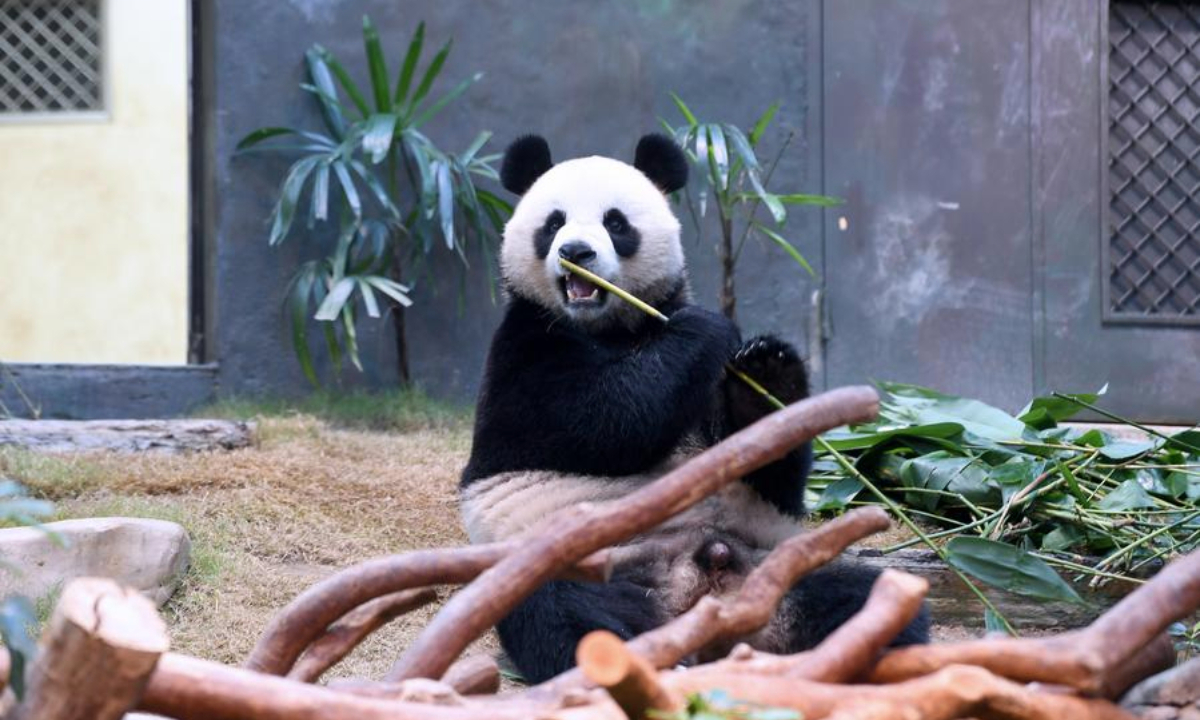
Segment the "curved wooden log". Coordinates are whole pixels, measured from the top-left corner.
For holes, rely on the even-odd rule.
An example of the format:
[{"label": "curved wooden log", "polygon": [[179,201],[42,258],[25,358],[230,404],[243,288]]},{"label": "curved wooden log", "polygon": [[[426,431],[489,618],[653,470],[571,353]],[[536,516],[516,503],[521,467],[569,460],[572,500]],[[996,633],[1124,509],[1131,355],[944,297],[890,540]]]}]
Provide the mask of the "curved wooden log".
[{"label": "curved wooden log", "polygon": [[688,508],[751,471],[783,456],[786,452],[826,430],[845,424],[868,421],[877,414],[879,398],[869,386],[838,389],[794,404],[769,415],[732,436],[649,485],[603,507],[583,506],[563,511],[550,520],[544,532],[523,542],[519,548],[454,596],[418,638],[397,661],[388,675],[388,680],[440,676],[471,642],[501,619],[535,589],[587,555],[645,531]]},{"label": "curved wooden log", "polygon": [[[1086,694],[1113,697],[1120,691],[1116,686],[1138,680],[1118,671],[1131,663],[1174,622],[1187,616],[1200,606],[1200,552],[1194,552],[1172,562],[1146,583],[1128,595],[1085,629],[1049,638],[980,640],[958,643],[909,647],[891,651],[883,657],[871,675],[871,682],[886,683],[926,675],[953,664],[976,665],[1013,680],[1066,685]],[[1153,672],[1153,663],[1147,662],[1144,670]]]},{"label": "curved wooden log", "polygon": [[[512,552],[517,544],[509,542],[474,546],[417,551],[370,560],[343,570],[308,588],[273,618],[244,664],[245,668],[275,675],[286,674],[309,645],[322,636],[330,625],[360,606],[384,595],[435,584],[453,584],[469,582]],[[611,569],[611,561],[607,551],[601,551],[563,569],[563,578],[587,581],[605,581]]]},{"label": "curved wooden log", "polygon": [[501,680],[499,666],[491,656],[479,654],[461,658],[452,665],[443,676],[441,681],[462,695],[470,695],[493,694],[499,691]]},{"label": "curved wooden log", "polygon": [[322,674],[342,660],[373,632],[394,619],[436,600],[438,595],[431,587],[402,591],[383,596],[360,606],[346,615],[329,628],[325,634],[312,643],[287,675],[288,678],[311,683],[319,679]]}]

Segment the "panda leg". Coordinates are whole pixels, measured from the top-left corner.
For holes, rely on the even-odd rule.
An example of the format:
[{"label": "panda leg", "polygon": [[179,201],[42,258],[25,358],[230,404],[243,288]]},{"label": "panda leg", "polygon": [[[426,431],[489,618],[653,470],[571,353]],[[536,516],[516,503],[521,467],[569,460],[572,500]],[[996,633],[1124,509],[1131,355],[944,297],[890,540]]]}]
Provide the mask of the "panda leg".
[{"label": "panda leg", "polygon": [[[820,568],[801,579],[789,592],[780,606],[779,612],[787,614],[783,626],[788,628],[789,637],[783,639],[786,653],[794,653],[813,648],[862,608],[876,579],[880,573],[877,569],[844,561],[839,561]],[[923,606],[919,614],[890,644],[894,647],[928,643],[930,620],[927,605]]]},{"label": "panda leg", "polygon": [[575,650],[579,641],[591,631],[605,629],[627,640],[663,624],[666,618],[648,594],[646,587],[626,580],[615,579],[606,584],[553,581],[542,586],[497,625],[502,647],[528,683],[541,683],[575,666]]},{"label": "panda leg", "polygon": [[[803,360],[791,345],[773,336],[765,335],[747,340],[734,356],[733,365],[763,386],[782,402],[790,404],[808,396],[808,379]],[[805,444],[777,461],[747,475],[743,480],[784,513],[797,516],[803,514],[803,498],[805,481],[811,468],[812,452],[810,444]],[[731,375],[725,381],[725,396],[728,433],[737,432],[775,410],[772,404],[738,377]]]}]

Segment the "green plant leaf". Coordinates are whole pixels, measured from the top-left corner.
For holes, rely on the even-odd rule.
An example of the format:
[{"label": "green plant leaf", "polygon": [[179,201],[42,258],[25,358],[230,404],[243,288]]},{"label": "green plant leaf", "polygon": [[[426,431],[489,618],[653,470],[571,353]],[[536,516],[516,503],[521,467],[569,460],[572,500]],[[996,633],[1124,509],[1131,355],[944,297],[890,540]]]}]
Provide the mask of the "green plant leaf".
[{"label": "green plant leaf", "polygon": [[1160,443],[1148,441],[1119,441],[1108,443],[1099,449],[1101,454],[1110,459],[1120,461],[1126,460],[1156,449]]},{"label": "green plant leaf", "polygon": [[362,278],[354,278],[359,291],[363,298],[366,309],[369,317],[374,318],[378,318],[381,316],[377,300],[371,285]]},{"label": "green plant leaf", "polygon": [[453,249],[456,243],[454,223],[454,190],[449,165],[444,161],[435,162],[438,192],[438,210],[443,238],[449,249]]},{"label": "green plant leaf", "polygon": [[1021,440],[1026,425],[1001,410],[980,401],[941,394],[925,388],[901,383],[878,382],[878,386],[890,395],[881,408],[881,415],[894,423],[931,424],[945,422],[958,422],[966,431],[991,441]]},{"label": "green plant leaf", "polygon": [[409,289],[408,287],[392,280],[381,276],[368,276],[363,279],[377,290],[387,295],[396,302],[405,307],[411,306],[412,302],[408,295]]},{"label": "green plant leaf", "polygon": [[730,183],[729,172],[729,153],[724,133],[719,124],[708,124],[706,128],[709,140],[708,147],[708,157],[712,172],[716,181],[715,186],[724,191]]},{"label": "green plant leaf", "polygon": [[322,162],[316,167],[312,192],[310,198],[311,221],[323,221],[328,219],[328,198],[330,170],[328,163]]},{"label": "green plant leaf", "polygon": [[[673,92],[669,92],[670,96],[690,127],[694,127],[698,124],[696,117],[680,97]],[[703,154],[698,153],[698,157],[704,157]]]},{"label": "green plant leaf", "polygon": [[313,142],[312,146],[300,146],[304,148],[311,148],[312,150],[329,149],[336,147],[335,143],[327,137],[319,134],[285,127],[263,127],[248,134],[239,141],[235,148],[235,152],[242,152],[252,148],[265,140],[282,136],[293,135],[305,138]]},{"label": "green plant leaf", "polygon": [[409,43],[400,74],[399,74],[393,101],[397,107],[404,103],[407,97],[416,66],[422,51],[425,31],[425,25],[422,20],[418,25]]},{"label": "green plant leaf", "polygon": [[8,596],[0,605],[0,635],[9,652],[11,664],[9,684],[18,700],[24,699],[26,687],[26,670],[31,667],[38,652],[38,644],[30,629],[37,627],[37,617],[33,605],[27,598],[20,596]]},{"label": "green plant leaf", "polygon": [[779,246],[794,260],[812,276],[816,277],[815,271],[801,253],[785,239],[777,233],[761,224],[754,221],[752,225],[756,231]]},{"label": "green plant leaf", "polygon": [[293,278],[287,294],[287,307],[290,321],[293,350],[305,376],[314,387],[319,385],[307,339],[308,304],[316,277],[315,263],[310,262],[303,265]]},{"label": "green plant leaf", "polygon": [[1024,408],[1018,414],[1018,419],[1037,429],[1042,430],[1054,427],[1057,423],[1074,416],[1084,409],[1082,405],[1072,401],[1070,397],[1089,403],[1093,403],[1101,396],[1107,392],[1107,384],[1096,393],[1084,394],[1074,394],[1067,397],[1045,396],[1035,398]]},{"label": "green plant leaf", "polygon": [[382,113],[391,113],[392,105],[385,59],[380,42],[378,31],[368,16],[364,16],[362,29],[365,55],[367,59],[369,74],[377,112]]},{"label": "green plant leaf", "polygon": [[356,322],[355,312],[352,304],[348,303],[343,306],[341,315],[344,339],[346,352],[352,363],[359,372],[364,371],[358,349]]},{"label": "green plant leaf", "polygon": [[381,206],[392,219],[399,220],[400,212],[379,179],[372,170],[357,160],[350,160],[349,165],[362,180]]},{"label": "green plant leaf", "polygon": [[342,312],[356,287],[356,279],[348,277],[343,277],[336,282],[318,309],[313,318],[319,321],[335,321]]},{"label": "green plant leaf", "polygon": [[[987,472],[982,464],[974,458],[955,456],[942,450],[904,461],[900,468],[900,479],[905,487],[941,491],[960,495],[977,504],[1000,498],[999,487],[989,481]],[[937,494],[914,493],[911,503],[933,511],[942,501]]]},{"label": "green plant leaf", "polygon": [[[370,109],[362,92],[341,63],[325,48],[317,46],[323,60],[357,109],[361,117],[367,117],[370,113]],[[333,98],[333,92],[327,93]]]},{"label": "green plant leaf", "polygon": [[843,509],[854,499],[863,488],[862,482],[853,477],[844,477],[826,486],[817,503],[812,509],[813,512],[823,512]]},{"label": "green plant leaf", "polygon": [[831,431],[823,436],[826,442],[835,449],[842,452],[869,448],[895,438],[935,438],[944,439],[960,435],[963,431],[962,426],[956,423],[938,423],[934,424],[909,426],[878,431]]},{"label": "green plant leaf", "polygon": [[756,146],[775,115],[779,108],[779,103],[777,100],[768,107],[755,123],[748,139],[752,147]]},{"label": "green plant leaf", "polygon": [[829,196],[809,194],[793,194],[776,195],[780,202],[786,204],[820,206],[826,207],[839,205],[843,202],[841,199]]},{"label": "green plant leaf", "polygon": [[441,70],[452,47],[452,40],[446,42],[434,57],[424,74],[421,81],[408,104],[408,115],[410,116],[415,109],[428,93]]},{"label": "green plant leaf", "polygon": [[427,107],[411,121],[412,127],[418,127],[429,120],[448,104],[459,97],[472,85],[477,82],[483,77],[483,73],[480,72],[467,79],[462,81],[449,92]]},{"label": "green plant leaf", "polygon": [[951,539],[945,547],[947,559],[953,566],[991,586],[1025,596],[1048,601],[1062,601],[1080,604],[1086,604],[1076,591],[1059,576],[1057,572],[1043,561],[1016,547],[1006,543],[982,538],[960,536]]},{"label": "green plant leaf", "polygon": [[329,132],[339,140],[345,136],[346,125],[340,104],[336,101],[337,95],[329,67],[324,57],[328,54],[320,45],[315,45],[306,52],[306,62],[310,78],[315,89],[324,119]]},{"label": "green plant leaf", "polygon": [[[460,156],[460,162],[469,166],[474,160],[476,155],[488,141],[492,137],[493,133],[489,131],[481,131]],[[483,161],[484,157],[479,160]]]},{"label": "green plant leaf", "polygon": [[362,149],[370,158],[373,163],[377,164],[387,157],[392,146],[394,132],[399,118],[394,113],[380,113],[372,115],[367,119],[362,139]]},{"label": "green plant leaf", "polygon": [[1130,511],[1142,508],[1152,508],[1156,506],[1155,502],[1146,490],[1135,480],[1131,479],[1123,482],[1114,490],[1107,494],[1097,505],[1098,509],[1114,511]]},{"label": "green plant leaf", "polygon": [[1010,631],[1004,620],[991,608],[985,606],[984,613],[984,621],[985,631],[990,634],[1001,633],[1009,635]]},{"label": "green plant leaf", "polygon": [[729,125],[723,125],[725,136],[733,145],[735,154],[740,158],[745,168],[746,175],[755,191],[756,197],[766,205],[776,224],[781,224],[786,221],[787,213],[778,197],[766,191],[760,177],[760,167],[753,149],[742,131],[735,126]]},{"label": "green plant leaf", "polygon": [[323,158],[316,156],[311,156],[300,159],[291,166],[282,186],[281,191],[273,212],[272,222],[268,238],[268,244],[272,246],[279,244],[287,235],[293,221],[300,195],[307,180],[313,170]]},{"label": "green plant leaf", "polygon": [[348,171],[345,163],[340,161],[335,161],[332,166],[342,188],[345,199],[353,214],[357,218],[362,218],[362,209],[361,200],[353,180]]}]

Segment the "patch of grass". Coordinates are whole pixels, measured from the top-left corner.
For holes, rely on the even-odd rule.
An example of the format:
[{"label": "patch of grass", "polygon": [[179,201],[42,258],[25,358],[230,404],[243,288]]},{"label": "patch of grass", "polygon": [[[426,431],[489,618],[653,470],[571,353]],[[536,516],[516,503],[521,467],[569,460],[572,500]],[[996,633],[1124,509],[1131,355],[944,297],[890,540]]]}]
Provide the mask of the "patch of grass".
[{"label": "patch of grass", "polygon": [[264,418],[292,418],[300,416],[310,416],[336,427],[354,429],[407,432],[435,428],[455,429],[470,423],[471,409],[466,406],[433,398],[418,387],[379,393],[356,391],[348,393],[322,389],[300,398],[227,398],[200,409],[195,414],[199,416],[246,420],[260,420]]}]

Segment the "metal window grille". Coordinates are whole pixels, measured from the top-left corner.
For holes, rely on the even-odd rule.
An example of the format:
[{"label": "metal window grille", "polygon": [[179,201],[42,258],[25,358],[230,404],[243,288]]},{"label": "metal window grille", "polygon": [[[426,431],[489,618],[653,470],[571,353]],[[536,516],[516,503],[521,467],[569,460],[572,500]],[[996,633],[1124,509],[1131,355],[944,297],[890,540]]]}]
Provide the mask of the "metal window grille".
[{"label": "metal window grille", "polygon": [[1186,323],[1200,323],[1200,125],[1200,3],[1111,0],[1109,7],[1108,48],[1108,150],[1109,224],[1106,250],[1107,260],[1106,314],[1110,319]]},{"label": "metal window grille", "polygon": [[69,113],[102,111],[104,107],[101,31],[101,0],[0,0],[0,115],[39,113]]}]

